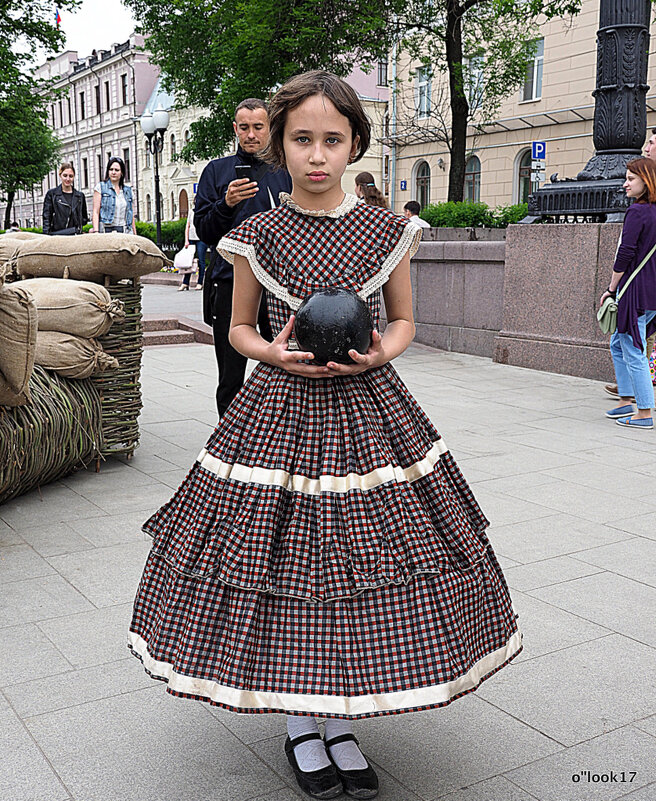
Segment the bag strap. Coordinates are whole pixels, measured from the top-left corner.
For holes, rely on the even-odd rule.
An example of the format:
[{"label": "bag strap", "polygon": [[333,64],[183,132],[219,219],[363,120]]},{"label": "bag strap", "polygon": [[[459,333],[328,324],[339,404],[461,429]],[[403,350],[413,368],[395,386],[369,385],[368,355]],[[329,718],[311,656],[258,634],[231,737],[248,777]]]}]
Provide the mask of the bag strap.
[{"label": "bag strap", "polygon": [[631,275],[628,279],[620,292],[616,297],[616,301],[618,304],[620,299],[626,290],[633,279],[656,251],[656,243],[654,245],[647,255],[643,260],[635,271]]}]

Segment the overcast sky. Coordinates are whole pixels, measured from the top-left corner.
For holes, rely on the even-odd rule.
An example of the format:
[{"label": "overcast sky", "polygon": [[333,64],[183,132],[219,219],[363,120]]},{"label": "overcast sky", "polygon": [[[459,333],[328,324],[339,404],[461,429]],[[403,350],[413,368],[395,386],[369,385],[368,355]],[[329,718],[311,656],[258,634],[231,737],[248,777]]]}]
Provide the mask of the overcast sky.
[{"label": "overcast sky", "polygon": [[[77,50],[80,58],[88,56],[93,49],[108,49],[112,43],[120,43],[126,41],[134,29],[135,25],[131,12],[118,0],[84,0],[76,11],[59,11],[62,19],[60,28],[66,36],[65,50]],[[52,9],[56,9],[55,3]]]}]

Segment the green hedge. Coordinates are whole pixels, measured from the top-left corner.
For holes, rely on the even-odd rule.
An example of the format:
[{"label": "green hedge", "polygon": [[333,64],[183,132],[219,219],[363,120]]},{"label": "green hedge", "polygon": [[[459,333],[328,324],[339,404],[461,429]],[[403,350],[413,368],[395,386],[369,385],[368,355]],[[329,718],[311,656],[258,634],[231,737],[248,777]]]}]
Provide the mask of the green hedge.
[{"label": "green hedge", "polygon": [[485,203],[463,202],[454,202],[450,201],[429,205],[421,212],[420,217],[426,221],[433,227],[474,227],[505,228],[510,224],[519,222],[527,213],[527,203],[498,207],[492,210]]},{"label": "green hedge", "polygon": [[[171,221],[165,221],[161,222],[162,249],[166,251],[179,251],[184,247],[185,235],[186,219],[180,219]],[[147,222],[136,221],[137,234],[156,242],[156,228],[155,224]]]}]

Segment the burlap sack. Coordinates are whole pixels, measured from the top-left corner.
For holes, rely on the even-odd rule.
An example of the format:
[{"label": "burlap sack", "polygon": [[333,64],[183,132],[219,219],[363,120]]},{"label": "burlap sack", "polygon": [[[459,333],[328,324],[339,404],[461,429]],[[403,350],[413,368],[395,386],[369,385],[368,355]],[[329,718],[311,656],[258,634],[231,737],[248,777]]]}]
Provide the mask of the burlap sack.
[{"label": "burlap sack", "polygon": [[85,338],[100,337],[107,332],[115,320],[120,320],[126,318],[121,300],[112,300],[109,290],[98,284],[89,282],[52,278],[35,278],[21,281],[20,285],[31,293],[38,310],[38,330],[43,331],[57,331]]},{"label": "burlap sack", "polygon": [[0,264],[12,258],[17,251],[20,245],[27,241],[37,242],[40,239],[47,239],[47,236],[30,232],[23,232],[19,231],[0,235]]},{"label": "burlap sack", "polygon": [[4,406],[11,407],[26,405],[31,402],[30,392],[28,387],[24,392],[18,394],[14,393],[1,375],[0,376],[0,407]]},{"label": "burlap sack", "polygon": [[25,392],[34,366],[37,329],[37,311],[36,306],[29,292],[15,283],[3,286],[0,290],[0,373],[12,391],[17,394]]},{"label": "burlap sack", "polygon": [[96,339],[86,339],[72,335],[53,331],[38,331],[37,337],[35,363],[47,369],[55,371],[64,376],[78,379],[87,378],[94,374],[118,367],[118,362],[115,358],[103,351]]},{"label": "burlap sack", "polygon": [[120,278],[134,277],[159,271],[163,266],[171,266],[170,262],[151,240],[128,234],[112,233],[108,234],[89,234],[74,236],[52,236],[37,240],[23,242],[10,258],[10,263],[15,266],[20,274],[26,277],[43,276],[95,281],[101,281],[104,275]]},{"label": "burlap sack", "polygon": [[0,287],[1,289],[4,284],[4,280],[6,269],[5,265],[1,263],[0,264]]}]

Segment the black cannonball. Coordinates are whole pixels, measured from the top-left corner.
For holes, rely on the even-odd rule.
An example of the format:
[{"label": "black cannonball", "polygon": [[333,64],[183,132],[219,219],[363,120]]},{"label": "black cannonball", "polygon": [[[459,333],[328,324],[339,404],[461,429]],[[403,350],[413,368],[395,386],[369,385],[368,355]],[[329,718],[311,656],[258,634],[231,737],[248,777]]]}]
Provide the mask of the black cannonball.
[{"label": "black cannonball", "polygon": [[347,352],[352,349],[366,354],[371,343],[373,323],[368,304],[353,291],[336,287],[327,287],[316,290],[302,302],[296,314],[294,328],[294,334],[300,350],[312,352],[315,364],[325,365],[329,361],[345,364],[354,363]]}]

